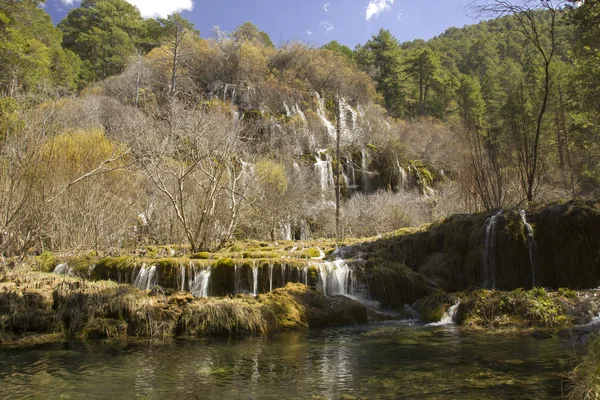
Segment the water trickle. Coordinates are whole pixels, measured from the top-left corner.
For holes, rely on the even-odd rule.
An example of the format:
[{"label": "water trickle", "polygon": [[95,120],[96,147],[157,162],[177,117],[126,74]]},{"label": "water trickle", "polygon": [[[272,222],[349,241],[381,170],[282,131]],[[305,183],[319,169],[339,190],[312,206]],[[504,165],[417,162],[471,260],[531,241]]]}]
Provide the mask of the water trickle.
[{"label": "water trickle", "polygon": [[287,266],[286,264],[282,264],[281,266],[282,276],[282,285],[284,288],[287,283]]},{"label": "water trickle", "polygon": [[211,270],[210,267],[200,270],[196,270],[196,267],[194,267],[194,278],[190,282],[190,293],[195,297],[209,297],[209,286],[211,274]]},{"label": "water trickle", "polygon": [[495,288],[496,280],[496,260],[495,247],[496,243],[495,239],[496,233],[496,226],[498,218],[502,213],[502,209],[486,220],[485,233],[485,243],[483,259],[484,275],[484,279],[483,288]]},{"label": "water trickle", "polygon": [[306,266],[304,266],[302,271],[303,281],[304,285],[308,286],[308,267]]},{"label": "water trickle", "polygon": [[[186,269],[185,265],[180,265],[180,271],[181,277],[180,275],[181,283],[181,291],[185,291],[186,277]],[[191,274],[191,271],[190,272]]]},{"label": "water trickle", "polygon": [[[330,156],[327,152],[327,150],[319,150],[316,158],[315,169],[319,177],[320,181],[321,191],[326,192],[334,187],[334,181],[332,165]],[[325,158],[325,160],[322,159]]]},{"label": "water trickle", "polygon": [[149,290],[156,286],[158,282],[157,268],[155,264],[149,267],[144,264],[141,268],[135,280],[134,285],[137,288],[141,290]]},{"label": "water trickle", "polygon": [[253,283],[253,296],[257,296],[258,294],[258,275],[259,269],[258,271],[258,266],[255,262],[252,267]]},{"label": "water trickle", "polygon": [[240,292],[240,277],[239,268],[237,264],[235,264],[234,267],[234,294],[239,294]]},{"label": "water trickle", "polygon": [[72,270],[71,269],[66,263],[61,263],[63,264],[58,264],[53,271],[54,274],[65,275],[70,275],[72,274]]},{"label": "water trickle", "polygon": [[292,227],[290,222],[286,222],[284,223],[280,223],[280,230],[281,240],[291,241],[292,239]]},{"label": "water trickle", "polygon": [[315,92],[316,98],[317,96],[318,104],[317,113],[327,131],[327,132],[331,139],[335,140],[336,136],[336,130],[333,124],[327,119],[326,115],[325,104],[324,99],[320,96],[318,92]]},{"label": "water trickle", "polygon": [[452,306],[443,314],[442,319],[438,322],[428,324],[428,326],[441,326],[454,324],[456,322],[456,318],[459,305],[460,307],[460,302]]},{"label": "water trickle", "polygon": [[273,291],[273,272],[274,266],[273,264],[269,264],[269,291]]},{"label": "water trickle", "polygon": [[537,260],[537,245],[535,239],[533,230],[531,226],[527,221],[526,212],[525,210],[520,210],[520,215],[527,233],[526,238],[528,249],[529,260],[531,267],[532,287],[535,287],[539,285],[538,279],[539,279],[537,271],[538,271]]}]

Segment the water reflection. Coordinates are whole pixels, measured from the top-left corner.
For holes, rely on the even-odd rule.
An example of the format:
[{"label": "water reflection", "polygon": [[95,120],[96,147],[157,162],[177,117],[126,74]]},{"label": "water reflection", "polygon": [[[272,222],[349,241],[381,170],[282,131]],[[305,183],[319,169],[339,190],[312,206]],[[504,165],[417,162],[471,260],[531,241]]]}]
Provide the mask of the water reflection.
[{"label": "water reflection", "polygon": [[49,346],[27,350],[0,350],[0,398],[23,399],[45,398],[128,399],[272,399],[295,398],[303,399],[374,398],[388,399],[403,398],[561,398],[561,373],[568,368],[568,344],[557,338],[542,341],[521,335],[465,334],[455,327],[424,327],[418,324],[397,322],[349,328],[277,334],[267,337],[238,340],[179,340],[165,343],[75,344],[64,346]]}]

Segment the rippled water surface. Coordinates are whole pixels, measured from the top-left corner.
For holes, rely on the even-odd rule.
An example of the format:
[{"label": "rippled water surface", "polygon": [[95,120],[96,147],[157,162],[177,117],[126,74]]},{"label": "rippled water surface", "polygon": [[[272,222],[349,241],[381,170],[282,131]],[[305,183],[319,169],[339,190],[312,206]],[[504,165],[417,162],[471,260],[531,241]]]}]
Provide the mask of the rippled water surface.
[{"label": "rippled water surface", "polygon": [[133,342],[116,344],[91,343],[47,346],[26,350],[0,350],[0,399],[319,399],[430,399],[441,398],[474,399],[495,398],[538,399],[561,398],[561,375],[571,367],[568,342],[558,338],[540,340],[522,335],[463,333],[455,327],[426,327],[404,323],[383,324],[356,327],[277,334],[266,337],[237,340],[180,340],[164,343]]}]

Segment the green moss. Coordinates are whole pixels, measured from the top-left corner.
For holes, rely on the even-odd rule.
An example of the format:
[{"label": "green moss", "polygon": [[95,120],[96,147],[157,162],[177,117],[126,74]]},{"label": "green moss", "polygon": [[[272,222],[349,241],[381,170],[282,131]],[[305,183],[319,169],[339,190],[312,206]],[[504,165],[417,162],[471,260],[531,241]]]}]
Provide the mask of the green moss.
[{"label": "green moss", "polygon": [[211,254],[208,252],[200,252],[192,254],[188,257],[191,259],[209,259],[211,258]]},{"label": "green moss", "polygon": [[318,248],[314,247],[313,247],[304,251],[304,254],[309,258],[316,258],[320,257],[321,254]]},{"label": "green moss", "polygon": [[568,299],[574,299],[578,297],[576,291],[566,288],[559,288],[558,291],[559,295],[564,297]]},{"label": "green moss", "polygon": [[53,253],[48,251],[45,251],[36,258],[36,262],[40,271],[45,272],[52,272],[58,264],[56,257]]},{"label": "green moss", "polygon": [[519,289],[509,292],[502,292],[494,290],[477,290],[460,294],[461,306],[459,307],[458,318],[462,324],[472,328],[482,327],[493,328],[515,327],[520,328],[550,328],[559,330],[572,325],[572,320],[567,314],[563,297],[557,293],[548,293],[542,288],[535,288],[529,291]]}]

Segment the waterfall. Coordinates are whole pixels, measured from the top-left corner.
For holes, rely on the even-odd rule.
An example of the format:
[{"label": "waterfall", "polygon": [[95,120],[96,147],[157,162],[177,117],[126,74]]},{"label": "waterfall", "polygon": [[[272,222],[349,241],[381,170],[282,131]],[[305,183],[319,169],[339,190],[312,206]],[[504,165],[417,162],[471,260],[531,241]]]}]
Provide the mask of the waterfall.
[{"label": "waterfall", "polygon": [[297,102],[293,110],[294,111],[299,115],[304,122],[307,122],[306,117],[302,110],[300,108]]},{"label": "waterfall", "polygon": [[485,228],[485,243],[483,260],[484,274],[484,281],[483,288],[495,288],[496,280],[496,266],[495,249],[496,243],[495,239],[496,231],[496,226],[498,218],[502,213],[502,209],[486,220]]},{"label": "waterfall", "polygon": [[236,295],[240,293],[240,283],[239,268],[237,264],[235,264],[234,267],[234,294],[236,294]]},{"label": "waterfall", "polygon": [[304,285],[308,286],[308,268],[309,267],[305,266],[302,271],[303,281]]},{"label": "waterfall", "polygon": [[456,321],[456,317],[458,309],[459,305],[460,307],[460,302],[452,306],[443,314],[442,319],[438,322],[428,324],[427,326],[441,326],[454,324]]},{"label": "waterfall", "polygon": [[352,288],[355,287],[352,271],[348,265],[344,260],[337,260],[333,262],[326,262],[316,265],[319,275],[319,287],[326,296],[343,295],[352,295]]},{"label": "waterfall", "polygon": [[316,98],[317,96],[318,104],[317,113],[327,131],[327,132],[331,139],[336,140],[336,130],[333,124],[327,119],[326,115],[325,104],[324,99],[320,96],[318,92],[315,92]]},{"label": "waterfall", "polygon": [[286,117],[289,118],[293,115],[291,111],[286,102],[283,102],[286,113]]},{"label": "waterfall", "polygon": [[72,269],[65,263],[63,263],[56,266],[53,271],[54,274],[65,275],[72,275]]},{"label": "waterfall", "polygon": [[255,262],[253,266],[252,265],[253,284],[253,296],[257,296],[258,294],[258,267]]},{"label": "waterfall", "polygon": [[349,158],[346,164],[347,175],[348,183],[348,187],[349,191],[351,190],[355,190],[359,187],[356,183],[356,175],[354,165],[351,159]]},{"label": "waterfall", "polygon": [[526,238],[528,249],[529,261],[531,266],[532,286],[533,288],[539,285],[537,272],[538,268],[537,261],[537,245],[535,239],[533,230],[531,226],[527,221],[526,214],[526,210],[520,210],[520,215],[527,233]]},{"label": "waterfall", "polygon": [[273,272],[274,266],[273,264],[269,264],[269,290],[270,292],[273,291]]},{"label": "waterfall", "polygon": [[362,174],[361,172],[362,182],[362,188],[364,193],[368,193],[370,189],[370,174],[368,170],[368,162],[366,150],[367,149],[363,148],[361,150],[361,166]]},{"label": "waterfall", "polygon": [[194,266],[195,271],[193,280],[194,281],[190,280],[190,293],[195,297],[209,297],[209,286],[211,274],[211,269],[210,267],[197,271]]},{"label": "waterfall", "polygon": [[144,264],[141,268],[134,282],[134,286],[141,290],[149,290],[158,284],[157,266],[153,265],[149,267]]},{"label": "waterfall", "polygon": [[292,239],[292,229],[290,221],[285,223],[280,223],[280,230],[281,240],[291,241]]},{"label": "waterfall", "polygon": [[[182,265],[180,265],[181,275],[181,291],[185,291],[186,275],[186,267]],[[191,275],[191,270],[190,273]]]},{"label": "waterfall", "polygon": [[281,264],[282,278],[282,287],[286,287],[285,286],[287,282],[287,266],[288,265],[284,264],[282,266]]},{"label": "waterfall", "polygon": [[407,172],[401,165],[398,159],[396,159],[396,161],[398,169],[398,191],[404,191],[408,182],[408,176]]},{"label": "waterfall", "polygon": [[[332,170],[331,157],[327,154],[326,150],[318,150],[318,157],[316,157],[315,169],[319,176],[321,187],[322,193],[327,191],[334,186],[333,169]],[[325,160],[321,160],[324,155]]]}]

